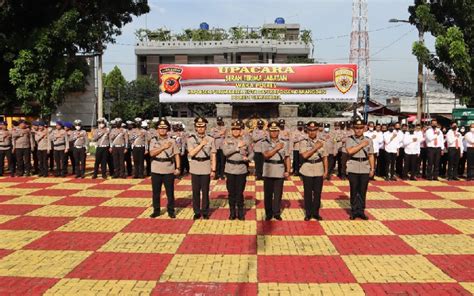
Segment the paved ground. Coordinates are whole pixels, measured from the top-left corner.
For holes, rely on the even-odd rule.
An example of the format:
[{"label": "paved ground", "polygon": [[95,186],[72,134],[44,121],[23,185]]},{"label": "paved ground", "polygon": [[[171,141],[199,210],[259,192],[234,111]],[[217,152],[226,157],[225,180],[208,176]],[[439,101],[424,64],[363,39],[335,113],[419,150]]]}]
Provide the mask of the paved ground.
[{"label": "paved ground", "polygon": [[212,214],[210,220],[192,221],[190,178],[177,181],[177,219],[171,220],[165,215],[155,219],[149,219],[151,201],[149,180],[44,178],[0,178],[0,295],[34,295],[38,294],[79,295],[97,294],[218,295],[468,295],[474,294],[474,182],[372,182],[368,196],[368,221],[348,221],[346,211],[349,206],[347,181],[325,182],[323,197],[322,222],[303,222],[302,184],[297,177],[285,183],[283,222],[264,222],[262,182],[250,178],[246,190],[247,221],[229,221],[224,181],[212,182]]}]

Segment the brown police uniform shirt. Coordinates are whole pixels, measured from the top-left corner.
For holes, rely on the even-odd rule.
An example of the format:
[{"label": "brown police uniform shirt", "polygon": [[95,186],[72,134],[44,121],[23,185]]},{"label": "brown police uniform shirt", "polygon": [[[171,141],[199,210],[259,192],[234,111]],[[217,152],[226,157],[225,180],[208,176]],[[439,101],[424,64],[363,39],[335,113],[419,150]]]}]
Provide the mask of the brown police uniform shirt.
[{"label": "brown police uniform shirt", "polygon": [[[211,155],[217,151],[215,144],[214,138],[206,135],[201,138],[198,134],[193,134],[187,138],[187,145],[188,153],[196,147],[205,139],[207,140],[207,144],[204,146],[202,148],[194,157],[190,158],[189,164],[190,168],[190,173],[197,175],[207,175],[211,173],[211,163],[210,159]],[[192,158],[210,158],[203,161],[199,161]]]},{"label": "brown police uniform shirt", "polygon": [[110,146],[113,147],[123,147],[127,148],[128,146],[128,132],[123,128],[114,128],[110,131],[109,136]]},{"label": "brown police uniform shirt", "polygon": [[[370,164],[367,156],[374,153],[373,144],[372,139],[362,136],[359,138],[354,137],[356,136],[351,136],[347,138],[345,147],[348,148],[353,147],[359,145],[362,141],[367,140],[369,141],[369,145],[360,150],[356,153],[354,155],[350,155],[347,164],[347,173],[364,174],[369,174],[370,170]],[[354,158],[366,158],[366,160],[362,161],[351,159]]]},{"label": "brown police uniform shirt", "polygon": [[50,150],[51,148],[51,140],[49,134],[50,134],[48,130],[46,129],[42,130],[44,131],[39,131],[39,130],[35,132],[34,136],[37,147],[39,151]]},{"label": "brown police uniform shirt", "polygon": [[62,150],[69,149],[69,142],[68,138],[67,133],[64,129],[60,129],[58,130],[56,129],[51,132],[51,138],[53,146],[53,150],[58,151]]},{"label": "brown police uniform shirt", "polygon": [[257,153],[261,153],[262,151],[262,145],[263,141],[267,138],[267,132],[263,129],[261,130],[257,128],[253,130],[252,135],[253,147],[253,151]]},{"label": "brown police uniform shirt", "polygon": [[222,145],[226,137],[227,130],[225,126],[216,126],[218,127],[214,127],[211,132],[211,136],[215,139],[215,143],[216,149],[222,149]]},{"label": "brown police uniform shirt", "polygon": [[93,141],[96,142],[98,147],[109,147],[110,143],[109,138],[109,129],[105,127],[103,128],[99,128],[93,131]]},{"label": "brown police uniform shirt", "polygon": [[128,137],[130,146],[133,150],[134,147],[143,147],[147,148],[148,146],[148,134],[146,130],[141,128],[134,128],[129,131],[128,132]]},{"label": "brown police uniform shirt", "polygon": [[265,141],[262,145],[262,149],[264,153],[274,149],[278,143],[283,143],[285,146],[272,156],[269,160],[273,161],[277,161],[281,163],[270,163],[265,160],[263,167],[263,177],[278,178],[284,178],[285,166],[285,158],[290,156],[290,148],[289,141],[282,141],[280,138],[275,141],[271,139]]},{"label": "brown police uniform shirt", "polygon": [[7,150],[11,149],[12,145],[12,135],[10,131],[6,130],[0,130],[0,150]]},{"label": "brown police uniform shirt", "polygon": [[[323,146],[307,159],[303,161],[303,163],[299,171],[303,176],[312,177],[323,176],[324,170],[323,158],[328,155],[323,143]],[[321,141],[319,138],[312,139],[308,137],[306,140],[301,143],[299,152],[302,153],[313,149],[316,144]],[[316,163],[310,163],[314,161]]]},{"label": "brown police uniform shirt", "polygon": [[151,138],[150,143],[150,151],[165,145],[165,144],[169,142],[171,143],[171,147],[163,151],[159,154],[151,158],[152,159],[151,166],[151,172],[157,174],[172,174],[176,168],[175,163],[175,154],[180,154],[175,140],[167,136],[165,137],[158,137]]},{"label": "brown police uniform shirt", "polygon": [[[225,155],[227,162],[226,160],[225,168],[224,172],[228,174],[239,175],[248,173],[248,163],[253,157],[253,152],[251,148],[250,141],[242,137],[237,138],[230,136],[225,139],[222,146],[223,154]],[[242,140],[246,145],[241,148],[237,147]],[[244,161],[244,157],[247,158],[248,161]]]},{"label": "brown police uniform shirt", "polygon": [[29,128],[21,129],[22,128],[17,128],[12,131],[13,144],[13,148],[16,149],[26,148],[30,148],[34,147],[34,140],[32,136],[31,132]]},{"label": "brown police uniform shirt", "polygon": [[327,152],[328,155],[336,155],[337,153],[337,143],[333,132],[324,132],[324,131],[318,134],[318,138],[324,141],[324,147]]},{"label": "brown police uniform shirt", "polygon": [[71,136],[72,147],[81,148],[87,148],[89,141],[87,133],[85,130],[73,130],[75,131],[72,131],[70,138]]},{"label": "brown police uniform shirt", "polygon": [[294,152],[295,151],[300,151],[300,146],[307,137],[307,136],[303,131],[296,130],[292,132],[291,142],[292,142]]}]

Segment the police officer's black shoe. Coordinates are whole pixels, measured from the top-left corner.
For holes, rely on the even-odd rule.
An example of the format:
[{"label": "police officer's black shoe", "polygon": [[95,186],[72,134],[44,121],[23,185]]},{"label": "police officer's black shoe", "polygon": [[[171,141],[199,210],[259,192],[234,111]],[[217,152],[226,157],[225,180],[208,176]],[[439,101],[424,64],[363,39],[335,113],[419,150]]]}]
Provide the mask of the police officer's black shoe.
[{"label": "police officer's black shoe", "polygon": [[160,216],[160,212],[153,212],[150,216],[150,218],[155,218],[159,216]]},{"label": "police officer's black shoe", "polygon": [[461,180],[457,177],[454,177],[453,179],[454,181],[458,181]]},{"label": "police officer's black shoe", "polygon": [[274,218],[279,221],[282,221],[282,217],[279,215],[275,215]]},{"label": "police officer's black shoe", "polygon": [[323,218],[319,215],[314,215],[313,218],[319,221],[323,220]]},{"label": "police officer's black shoe", "polygon": [[168,212],[168,216],[173,219],[176,218],[176,214],[173,212]]},{"label": "police officer's black shoe", "polygon": [[235,220],[236,218],[236,217],[235,213],[231,213],[229,216],[229,220]]},{"label": "police officer's black shoe", "polygon": [[305,216],[304,219],[304,221],[310,221],[311,217],[309,216]]},{"label": "police officer's black shoe", "polygon": [[245,220],[245,216],[243,212],[239,212],[238,214],[238,218],[240,221],[244,221]]},{"label": "police officer's black shoe", "polygon": [[201,218],[201,214],[196,214],[193,216],[193,220],[196,220]]},{"label": "police officer's black shoe", "polygon": [[356,216],[352,214],[349,216],[350,221],[351,220],[355,220],[356,218]]},{"label": "police officer's black shoe", "polygon": [[97,175],[93,175],[92,178],[93,179],[97,179]]},{"label": "police officer's black shoe", "polygon": [[388,176],[383,179],[386,181],[390,181],[390,178]]},{"label": "police officer's black shoe", "polygon": [[358,216],[363,220],[368,220],[369,219],[365,214],[362,214]]},{"label": "police officer's black shoe", "polygon": [[202,219],[208,220],[209,219],[209,215],[208,214],[204,214],[202,217],[204,218]]},{"label": "police officer's black shoe", "polygon": [[265,219],[265,221],[269,221],[274,217],[270,216],[266,216]]}]

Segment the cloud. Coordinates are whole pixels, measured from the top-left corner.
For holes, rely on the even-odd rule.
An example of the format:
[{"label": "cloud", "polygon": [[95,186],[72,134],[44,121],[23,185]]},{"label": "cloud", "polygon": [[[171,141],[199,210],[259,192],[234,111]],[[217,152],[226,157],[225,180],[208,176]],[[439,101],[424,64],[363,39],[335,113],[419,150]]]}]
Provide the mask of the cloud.
[{"label": "cloud", "polygon": [[157,13],[162,14],[166,13],[166,9],[163,7],[157,4],[156,1],[150,0],[148,3],[148,4],[150,8],[151,12],[159,12]]}]

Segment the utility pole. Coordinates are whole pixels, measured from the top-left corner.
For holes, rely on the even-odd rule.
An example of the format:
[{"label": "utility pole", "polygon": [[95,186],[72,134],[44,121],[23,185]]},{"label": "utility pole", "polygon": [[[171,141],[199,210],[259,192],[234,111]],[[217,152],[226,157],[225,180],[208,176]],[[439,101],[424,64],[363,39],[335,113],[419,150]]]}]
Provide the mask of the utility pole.
[{"label": "utility pole", "polygon": [[98,80],[98,93],[97,110],[98,118],[103,118],[103,80],[102,61],[102,52],[100,52],[98,56],[97,78]]}]

